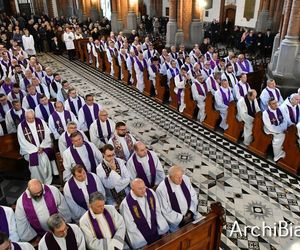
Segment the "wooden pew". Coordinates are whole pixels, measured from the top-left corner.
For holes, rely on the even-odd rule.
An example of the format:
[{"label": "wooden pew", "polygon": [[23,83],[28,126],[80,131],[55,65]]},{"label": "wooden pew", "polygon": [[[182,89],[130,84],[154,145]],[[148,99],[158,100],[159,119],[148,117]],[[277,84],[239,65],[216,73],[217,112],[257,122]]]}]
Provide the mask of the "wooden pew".
[{"label": "wooden pew", "polygon": [[143,248],[143,250],[189,250],[216,250],[220,248],[220,244],[221,238],[222,228],[225,222],[224,215],[224,210],[220,203],[219,202],[211,204],[211,212],[208,213],[203,220],[195,224],[189,224],[183,227],[177,231],[173,233],[167,235],[163,237],[159,240],[155,242],[150,245]]},{"label": "wooden pew", "polygon": [[227,130],[224,131],[224,136],[230,140],[234,142],[238,142],[239,139],[243,130],[243,126],[244,126],[243,122],[237,120],[236,116],[237,114],[237,107],[235,102],[233,101],[229,103],[228,109],[227,122],[229,126]]},{"label": "wooden pew", "polygon": [[263,128],[264,126],[262,118],[262,112],[257,112],[259,113],[256,113],[253,123],[253,141],[248,147],[251,151],[263,157],[266,157],[267,153],[267,150],[271,143],[272,139],[272,135],[267,134],[265,133]]},{"label": "wooden pew", "polygon": [[80,51],[79,52],[80,48],[80,43],[81,39],[76,39],[78,40],[74,40],[75,50],[76,56],[77,58],[81,58]]},{"label": "wooden pew", "polygon": [[114,77],[116,80],[119,80],[120,69],[118,61],[118,58],[114,56],[113,57],[112,59],[113,61]]},{"label": "wooden pew", "polygon": [[133,65],[132,69],[132,73],[133,83],[131,86],[135,89],[137,89],[137,82],[136,73]]},{"label": "wooden pew", "polygon": [[191,86],[190,84],[186,84],[185,88],[184,92],[185,90],[184,102],[185,100],[186,107],[183,112],[184,115],[190,119],[192,119],[194,118],[195,110],[197,106],[197,104],[195,100],[194,102],[192,95]]},{"label": "wooden pew", "polygon": [[144,93],[145,95],[150,96],[151,92],[151,84],[152,84],[150,80],[149,79],[149,74],[147,69],[145,68],[143,73],[144,83],[145,84]]},{"label": "wooden pew", "polygon": [[108,75],[110,75],[111,66],[108,60],[107,55],[104,51],[104,59],[105,69],[105,73]]},{"label": "wooden pew", "polygon": [[174,91],[175,85],[174,78],[171,78],[170,81],[170,93],[171,101],[169,105],[171,108],[177,111],[178,109],[178,104],[177,95]]},{"label": "wooden pew", "polygon": [[156,76],[156,88],[157,94],[155,98],[159,103],[163,103],[164,100],[163,100],[166,90],[165,85],[164,85],[167,81],[167,76],[165,76],[161,74],[157,73]]},{"label": "wooden pew", "polygon": [[129,84],[129,79],[130,81],[129,76],[130,74],[127,68],[126,62],[123,58],[122,60],[122,64],[121,67],[123,75],[123,78],[121,79],[125,84]]},{"label": "wooden pew", "polygon": [[64,166],[63,165],[63,159],[60,153],[61,152],[58,152],[55,154],[57,166],[59,174],[61,184],[64,184],[63,177]]},{"label": "wooden pew", "polygon": [[285,158],[281,159],[277,162],[278,166],[282,167],[285,170],[296,175],[300,174],[299,173],[300,165],[300,156],[299,158],[300,153],[300,149],[298,144],[298,140],[297,129],[295,125],[291,125],[287,130],[285,136],[285,140],[283,146],[283,148],[286,153],[286,154]]},{"label": "wooden pew", "polygon": [[15,133],[13,134],[8,134],[1,136],[0,137],[0,144],[1,142],[0,151],[0,172],[9,171],[19,171],[21,167],[26,167],[28,164],[20,154],[20,147],[18,141],[17,134]]},{"label": "wooden pew", "polygon": [[99,64],[98,69],[101,73],[102,72],[104,71],[104,53],[106,52],[101,51],[100,53],[99,49],[97,52],[98,56],[98,60]]},{"label": "wooden pew", "polygon": [[205,102],[205,109],[206,117],[204,121],[203,120],[203,125],[212,130],[215,130],[217,123],[220,118],[220,112],[216,110],[215,111],[214,102],[214,97],[211,92],[209,92],[206,97]]}]

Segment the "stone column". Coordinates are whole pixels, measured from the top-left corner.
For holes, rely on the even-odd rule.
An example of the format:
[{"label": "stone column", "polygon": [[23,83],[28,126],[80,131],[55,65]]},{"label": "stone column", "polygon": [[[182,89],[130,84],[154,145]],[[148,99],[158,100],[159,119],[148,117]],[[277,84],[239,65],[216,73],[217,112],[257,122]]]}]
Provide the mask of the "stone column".
[{"label": "stone column", "polygon": [[134,30],[136,30],[137,26],[137,17],[135,11],[135,2],[133,0],[129,0],[128,6],[127,23],[127,28],[129,31]]},{"label": "stone column", "polygon": [[111,27],[113,32],[118,32],[118,28],[117,15],[117,0],[112,0],[111,3]]},{"label": "stone column", "polygon": [[176,14],[176,0],[169,0],[169,20],[167,24],[166,41],[166,47],[170,47],[174,44],[176,31],[177,31]]},{"label": "stone column", "polygon": [[300,42],[299,44],[300,21],[300,0],[293,0],[291,12],[288,25],[287,34],[284,39],[281,43],[277,66],[275,72],[275,74],[282,77],[295,79],[296,75],[298,78],[300,75],[299,69],[300,65],[300,57],[298,53]]},{"label": "stone column", "polygon": [[285,36],[287,31],[290,18],[291,9],[293,0],[286,0],[285,3],[284,19],[283,21],[280,37],[282,41]]},{"label": "stone column", "polygon": [[184,39],[183,24],[183,15],[184,1],[182,0],[178,0],[177,3],[178,3],[177,10],[177,23],[178,27],[177,31],[175,35],[175,44],[178,45],[182,43],[184,43]]},{"label": "stone column", "polygon": [[99,12],[97,4],[97,0],[90,0],[90,16],[93,21],[95,21],[99,19]]},{"label": "stone column", "polygon": [[256,26],[256,31],[259,32],[265,32],[268,27],[267,28],[269,16],[269,10],[270,0],[264,0],[263,6],[261,11],[258,14],[258,16]]},{"label": "stone column", "polygon": [[193,0],[192,11],[192,20],[190,30],[190,35],[191,43],[193,44],[197,43],[200,44],[203,39],[204,35],[203,28],[203,23],[201,19],[200,18],[202,17],[201,12],[203,12],[203,8],[200,5],[198,0]]},{"label": "stone column", "polygon": [[121,4],[121,0],[117,0],[117,20],[118,28],[118,32],[122,30],[123,30],[123,26],[122,13]]}]

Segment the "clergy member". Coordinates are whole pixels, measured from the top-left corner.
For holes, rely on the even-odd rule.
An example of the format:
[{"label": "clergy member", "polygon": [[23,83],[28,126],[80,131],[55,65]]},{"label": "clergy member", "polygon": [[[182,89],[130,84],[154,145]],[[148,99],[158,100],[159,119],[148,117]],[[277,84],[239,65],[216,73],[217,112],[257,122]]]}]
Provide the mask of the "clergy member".
[{"label": "clergy member", "polygon": [[145,144],[139,141],[134,144],[134,152],[127,162],[126,165],[130,173],[132,179],[139,178],[143,180],[145,184],[148,188],[156,189],[160,182],[164,180],[165,176],[161,163],[157,155],[154,151],[148,150],[145,145]]},{"label": "clergy member", "polygon": [[233,93],[237,101],[245,96],[250,89],[250,85],[247,82],[247,75],[246,73],[242,73],[240,76],[240,80],[233,88]]},{"label": "clergy member", "polygon": [[86,248],[85,244],[85,240],[82,232],[79,227],[75,224],[66,223],[62,215],[56,213],[51,215],[47,221],[47,224],[50,231],[47,232],[40,241],[38,249],[41,250],[85,250]]},{"label": "clergy member", "polygon": [[208,91],[208,89],[205,81],[204,80],[205,78],[200,74],[198,74],[194,80],[192,85],[191,88],[193,100],[194,100],[197,102],[197,106],[199,110],[198,112],[197,119],[201,122],[203,122],[206,116],[205,109],[205,101]]},{"label": "clergy member", "polygon": [[7,236],[9,235],[4,232],[0,231],[0,249],[3,250],[34,250],[34,248],[30,243],[24,242],[15,242]]},{"label": "clergy member", "polygon": [[11,207],[3,206],[0,205],[0,222],[1,220],[0,227],[0,232],[3,232],[8,235],[11,241],[17,242],[21,239],[20,238],[18,234],[16,225],[15,214],[12,208]]},{"label": "clergy member", "polygon": [[64,195],[71,212],[71,216],[74,221],[78,222],[82,216],[88,209],[89,202],[88,201],[91,194],[97,191],[105,195],[105,190],[99,178],[96,174],[86,172],[84,166],[76,164],[71,168],[72,177],[65,183],[64,190]]},{"label": "clergy member", "polygon": [[68,99],[64,102],[65,109],[71,111],[76,117],[76,118],[78,117],[78,113],[80,109],[84,104],[84,99],[78,95],[76,89],[74,88],[70,88],[68,91]]},{"label": "clergy member", "polygon": [[59,212],[65,219],[68,223],[71,219],[70,212],[64,197],[59,190],[55,186],[49,185],[43,185],[38,179],[33,179],[28,182],[28,187],[24,192],[18,199],[16,205],[16,220],[18,233],[22,241],[30,241],[34,239],[35,242],[38,242],[43,235],[48,231],[47,220],[52,214]]},{"label": "clergy member", "polygon": [[220,89],[215,92],[215,109],[219,111],[220,111],[221,119],[220,127],[225,130],[228,128],[227,119],[228,107],[230,102],[233,101],[233,95],[231,89],[228,84],[228,81],[224,79],[221,81],[221,85]]},{"label": "clergy member", "polygon": [[26,92],[20,88],[20,86],[16,83],[14,84],[13,85],[12,91],[7,95],[9,96],[7,96],[10,101],[14,100],[15,99],[21,100],[20,101],[22,105],[22,102],[25,95],[26,97]]},{"label": "clergy member", "polygon": [[84,214],[80,220],[79,224],[82,231],[85,237],[86,243],[88,249],[123,249],[126,247],[125,238],[125,232],[126,230],[124,221],[122,217],[113,206],[109,205],[105,205],[105,199],[104,195],[98,192],[94,192],[96,193],[91,194],[89,200],[89,210]]},{"label": "clergy member", "polygon": [[154,191],[146,187],[144,181],[141,179],[134,179],[131,184],[131,190],[127,196],[122,202],[120,207],[120,211],[125,221],[127,232],[127,237],[129,243],[133,249],[139,249],[143,247],[152,243],[160,238],[160,236],[165,234],[169,231],[169,227],[167,222],[165,218],[163,217],[157,197]]},{"label": "clergy member", "polygon": [[6,113],[5,120],[7,130],[8,134],[15,133],[17,132],[17,128],[20,123],[25,119],[25,111],[22,107],[20,101],[17,99],[16,99],[12,101],[12,108]]},{"label": "clergy member", "polygon": [[96,173],[96,168],[102,161],[102,156],[101,152],[97,149],[95,145],[87,141],[83,141],[83,137],[79,131],[70,134],[72,145],[68,149],[64,151],[63,156],[63,163],[65,169],[63,173],[63,177],[65,181],[69,180],[72,176],[71,175],[71,169],[73,164],[79,164],[86,167],[87,172],[91,172]]},{"label": "clergy member", "polygon": [[176,75],[174,79],[174,85],[175,83],[174,91],[177,96],[177,100],[179,108],[179,112],[182,113],[186,106],[185,102],[184,101],[185,89],[185,85],[191,83],[191,79],[192,79],[190,74],[188,74],[186,68],[183,66],[180,71],[180,74]]},{"label": "clergy member", "polygon": [[110,139],[108,143],[114,146],[115,150],[115,153],[117,157],[122,159],[125,161],[127,161],[133,152],[133,145],[134,145],[136,141],[134,137],[130,134],[128,133],[126,125],[124,122],[117,122],[116,125],[116,132]]},{"label": "clergy member", "polygon": [[78,123],[79,128],[85,132],[88,132],[91,125],[95,120],[97,120],[99,112],[102,108],[100,104],[94,102],[94,96],[91,94],[87,94],[85,98],[85,103],[80,109],[78,113],[78,119],[79,125]]},{"label": "clergy member", "polygon": [[34,85],[30,84],[27,87],[27,92],[28,92],[27,96],[24,96],[22,102],[22,107],[25,109],[35,109],[35,107],[39,105],[39,98],[40,94],[38,93],[37,92]]},{"label": "clergy member", "polygon": [[39,105],[35,107],[35,111],[36,117],[41,119],[48,123],[49,116],[55,111],[54,104],[51,102],[49,100],[47,96],[43,94],[42,93],[39,97]]},{"label": "clergy member", "polygon": [[297,125],[300,121],[300,105],[299,107],[300,99],[300,95],[294,93],[287,98],[281,106],[282,111],[283,109],[283,114],[288,123],[288,126],[293,125]]},{"label": "clergy member", "polygon": [[267,87],[263,89],[260,95],[260,102],[261,110],[263,111],[267,109],[268,109],[268,101],[271,99],[269,98],[274,98],[278,103],[279,107],[283,102],[283,99],[281,95],[280,90],[276,87],[276,83],[275,80],[271,79],[270,78],[267,82]]},{"label": "clergy member", "polygon": [[84,135],[83,131],[77,129],[77,125],[76,122],[70,121],[67,125],[66,131],[61,134],[59,138],[58,143],[59,150],[61,154],[62,155],[64,151],[72,145],[72,141],[70,137],[71,134],[78,131],[82,134],[84,141],[89,141],[85,134]]},{"label": "clergy member", "polygon": [[169,174],[164,181],[160,183],[156,191],[157,197],[160,204],[162,213],[165,218],[169,224],[171,233],[175,231],[179,228],[191,222],[200,218],[201,216],[197,210],[198,203],[197,194],[191,184],[189,177],[186,176],[182,167],[176,166],[172,166],[169,170]]},{"label": "clergy member", "polygon": [[11,103],[8,99],[7,96],[2,93],[0,93],[0,124],[1,124],[5,134],[7,133],[6,125],[5,120],[6,115],[8,111],[12,108],[12,104]]},{"label": "clergy member", "polygon": [[256,113],[260,111],[260,110],[257,99],[256,98],[257,94],[255,90],[253,89],[248,91],[247,95],[242,98],[239,99],[237,103],[237,119],[244,122],[244,128],[243,135],[244,139],[243,142],[247,147],[252,142],[253,138],[252,132],[253,128],[253,124],[254,118]]},{"label": "clergy member", "polygon": [[55,110],[49,117],[48,124],[49,122],[49,127],[54,136],[55,140],[59,139],[60,136],[66,129],[67,124],[71,121],[78,123],[78,122],[75,116],[71,111],[65,110],[62,102],[58,101],[54,104]]},{"label": "clergy member", "polygon": [[33,110],[27,110],[25,113],[25,119],[18,126],[17,133],[20,146],[20,154],[24,156],[25,160],[29,162],[29,169],[31,173],[31,178],[39,179],[42,183],[51,184],[52,180],[52,175],[58,175],[58,172],[52,147],[52,143],[50,135],[50,130],[47,125],[46,122],[38,118],[36,118]]},{"label": "clergy member", "polygon": [[108,118],[108,114],[107,110],[103,109],[104,110],[100,110],[98,115],[98,119],[94,121],[91,125],[89,130],[90,138],[91,142],[95,144],[97,148],[101,149],[105,144],[107,144],[112,135],[114,134],[115,130],[115,123],[112,119]]},{"label": "clergy member", "polygon": [[142,52],[138,54],[138,55],[135,59],[134,68],[135,70],[137,83],[136,88],[142,93],[143,93],[145,85],[144,80],[144,70],[146,70],[148,69],[148,65],[146,60],[143,56],[143,54]]},{"label": "clergy member", "polygon": [[97,175],[100,177],[101,181],[106,189],[106,204],[113,205],[118,208],[123,199],[124,199],[130,190],[129,186],[130,180],[130,174],[123,160],[119,158],[115,157],[115,154],[113,146],[107,143],[102,149],[103,155],[103,159],[102,163],[98,165],[97,170]]},{"label": "clergy member", "polygon": [[272,144],[273,148],[274,160],[275,162],[279,160],[280,158],[284,158],[286,154],[285,153],[282,148],[282,146],[284,142],[285,136],[285,132],[287,128],[288,123],[283,114],[283,111],[278,107],[278,103],[276,99],[271,97],[268,103],[268,109],[263,112],[263,117],[262,115],[264,126],[264,130],[266,134],[270,134],[273,135]]}]

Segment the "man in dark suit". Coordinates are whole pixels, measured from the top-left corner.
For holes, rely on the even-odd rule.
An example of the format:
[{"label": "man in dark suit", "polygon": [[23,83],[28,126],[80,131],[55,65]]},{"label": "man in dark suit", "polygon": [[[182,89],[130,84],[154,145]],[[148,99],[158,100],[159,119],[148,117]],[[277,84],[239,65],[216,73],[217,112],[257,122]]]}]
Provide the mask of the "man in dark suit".
[{"label": "man in dark suit", "polygon": [[271,55],[273,45],[274,37],[272,33],[271,35],[271,31],[269,28],[264,36],[263,41],[264,50],[265,54],[264,56],[266,57],[270,57]]}]

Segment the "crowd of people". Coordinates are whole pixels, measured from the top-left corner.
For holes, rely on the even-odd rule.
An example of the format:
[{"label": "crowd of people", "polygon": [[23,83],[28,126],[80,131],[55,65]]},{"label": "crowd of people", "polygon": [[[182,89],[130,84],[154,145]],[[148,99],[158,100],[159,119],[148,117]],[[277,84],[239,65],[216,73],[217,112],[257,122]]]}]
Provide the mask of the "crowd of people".
[{"label": "crowd of people", "polygon": [[[157,240],[164,235],[202,217],[197,211],[197,195],[182,167],[173,165],[166,176],[157,154],[129,133],[125,123],[111,119],[107,110],[95,101],[92,93],[81,98],[73,84],[47,65],[41,65],[35,52],[46,50],[50,42],[65,44],[70,60],[74,60],[74,40],[82,38],[76,19],[58,19],[54,22],[44,17],[22,21],[20,17],[14,19],[2,16],[3,34],[10,38],[7,44],[3,39],[0,45],[1,82],[0,93],[0,134],[17,133],[21,154],[28,163],[31,177],[27,188],[17,201],[15,211],[8,207],[0,206],[0,246],[15,249],[32,249],[37,246],[41,249],[124,249],[129,248],[138,249]],[[287,127],[292,124],[299,126],[300,116],[299,111],[300,93],[296,93],[283,100],[274,80],[269,79],[258,103],[256,91],[251,89],[247,81],[247,74],[253,72],[253,67],[243,53],[236,55],[231,50],[225,58],[220,58],[207,37],[201,45],[196,44],[188,54],[183,44],[162,50],[161,54],[154,48],[150,37],[146,36],[141,40],[134,31],[128,39],[121,32],[117,35],[109,31],[108,24],[102,27],[108,35],[92,32],[96,23],[87,25],[92,27],[86,49],[91,61],[97,60],[98,51],[105,53],[110,64],[110,74],[114,76],[114,63],[125,63],[130,74],[129,84],[133,84],[133,68],[136,75],[137,89],[143,93],[145,85],[143,76],[145,68],[150,76],[152,97],[156,94],[156,75],[160,74],[166,77],[165,87],[169,91],[170,83],[173,79],[180,113],[186,108],[184,94],[185,85],[191,84],[193,98],[197,103],[199,110],[197,119],[201,122],[205,119],[205,98],[210,91],[215,97],[215,108],[220,111],[222,120],[220,126],[224,130],[228,129],[227,118],[227,111],[230,101],[236,100],[238,109],[238,119],[244,122],[244,144],[249,145],[253,139],[252,132],[253,120],[256,113],[263,110],[264,131],[273,135],[274,162],[285,156],[282,147]],[[34,29],[46,26],[48,21],[54,36],[41,46],[41,41],[37,44],[32,33]],[[53,177],[59,175],[55,152],[60,152],[64,168],[63,177],[64,183],[63,192],[52,185]],[[25,33],[18,39],[12,38],[21,31]],[[164,101],[168,102],[170,97],[168,91]],[[8,30],[12,30],[13,37],[9,37]]]}]

